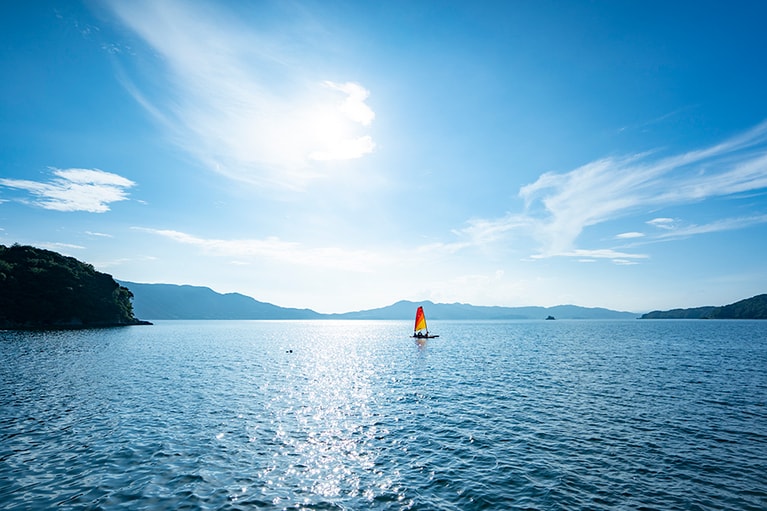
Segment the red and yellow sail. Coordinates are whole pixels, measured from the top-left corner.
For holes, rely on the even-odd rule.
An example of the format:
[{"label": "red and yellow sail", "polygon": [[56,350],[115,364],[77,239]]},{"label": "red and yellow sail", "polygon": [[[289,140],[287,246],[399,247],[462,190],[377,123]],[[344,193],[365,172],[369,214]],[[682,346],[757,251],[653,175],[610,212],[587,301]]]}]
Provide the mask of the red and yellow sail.
[{"label": "red and yellow sail", "polygon": [[417,332],[423,330],[427,330],[427,327],[423,307],[419,306],[416,313],[414,331]]}]

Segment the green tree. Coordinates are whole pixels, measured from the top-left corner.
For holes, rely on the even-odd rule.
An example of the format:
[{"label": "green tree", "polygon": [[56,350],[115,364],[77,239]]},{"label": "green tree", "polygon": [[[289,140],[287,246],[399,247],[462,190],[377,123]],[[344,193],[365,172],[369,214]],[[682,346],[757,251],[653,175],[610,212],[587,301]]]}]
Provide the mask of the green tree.
[{"label": "green tree", "polygon": [[49,250],[15,244],[10,247],[0,246],[0,326],[6,328],[80,326],[98,326],[135,324],[139,321],[134,317],[132,303],[133,296],[130,290],[117,284],[111,276],[97,271],[91,265]]}]

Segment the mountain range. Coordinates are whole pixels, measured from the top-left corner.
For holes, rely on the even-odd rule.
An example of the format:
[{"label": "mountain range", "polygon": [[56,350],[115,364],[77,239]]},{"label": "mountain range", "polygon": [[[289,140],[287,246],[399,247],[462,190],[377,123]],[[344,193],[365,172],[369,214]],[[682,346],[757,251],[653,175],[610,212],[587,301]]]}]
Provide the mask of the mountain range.
[{"label": "mountain range", "polygon": [[189,285],[153,284],[122,282],[133,294],[133,310],[138,318],[168,319],[321,319],[323,315],[308,309],[285,308],[268,303],[258,301],[250,297],[237,293],[220,294],[209,288]]},{"label": "mountain range", "polygon": [[137,317],[156,320],[169,319],[336,319],[412,319],[418,305],[425,306],[430,320],[489,320],[512,319],[544,319],[550,316],[560,319],[634,319],[640,316],[636,313],[610,310],[603,308],[590,308],[568,305],[549,307],[530,306],[526,307],[475,306],[461,303],[446,304],[427,301],[420,302],[402,301],[380,308],[344,313],[324,314],[308,309],[286,308],[256,300],[248,296],[237,293],[220,294],[207,287],[184,285],[138,283],[121,281],[120,284],[128,288],[134,294],[133,309]]}]

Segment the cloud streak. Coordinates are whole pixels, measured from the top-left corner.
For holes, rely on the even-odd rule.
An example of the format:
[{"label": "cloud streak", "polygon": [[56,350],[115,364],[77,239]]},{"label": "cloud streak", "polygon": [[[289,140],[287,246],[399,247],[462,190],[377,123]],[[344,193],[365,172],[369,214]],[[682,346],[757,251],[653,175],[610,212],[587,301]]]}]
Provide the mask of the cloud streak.
[{"label": "cloud streak", "polygon": [[180,231],[135,227],[134,229],[163,237],[179,243],[194,246],[212,255],[248,259],[268,259],[282,263],[330,269],[343,270],[358,273],[365,273],[391,262],[387,257],[365,250],[351,250],[335,247],[308,247],[296,242],[285,241],[275,237],[260,239],[251,239],[229,240],[197,237]]},{"label": "cloud streak", "polygon": [[360,83],[331,81],[312,69],[312,57],[297,57],[296,47],[312,48],[308,55],[317,56],[320,45],[309,39],[311,31],[291,30],[288,25],[281,26],[281,32],[271,34],[265,29],[257,30],[206,4],[166,1],[114,2],[110,5],[121,21],[139,36],[160,56],[165,79],[159,86],[165,97],[147,93],[125,77],[126,87],[141,105],[166,128],[174,141],[209,168],[232,179],[268,186],[296,188],[322,176],[323,167],[316,162],[357,159],[376,149],[372,136],[363,132],[374,120],[375,114],[366,101],[370,93]]},{"label": "cloud streak", "polygon": [[99,213],[108,212],[110,203],[128,200],[127,190],[135,185],[133,181],[113,173],[107,172],[97,169],[82,169],[78,168],[62,169],[53,168],[52,173],[55,177],[48,182],[14,179],[0,179],[0,186],[27,191],[35,198],[30,201],[22,200],[46,209],[65,212],[81,211]]},{"label": "cloud streak", "polygon": [[744,217],[730,218],[721,219],[710,223],[699,225],[691,225],[673,228],[657,236],[657,239],[664,240],[682,238],[703,234],[741,229],[761,224],[767,223],[767,214]]},{"label": "cloud streak", "polygon": [[[525,202],[525,212],[494,219],[473,221],[460,233],[472,236],[476,243],[496,241],[514,235],[528,235],[538,240],[539,252],[533,257],[542,258],[557,256],[574,257],[604,257],[625,261],[646,256],[612,252],[585,251],[576,247],[577,240],[586,228],[625,216],[670,206],[696,203],[715,197],[729,196],[767,188],[767,121],[742,134],[710,147],[657,159],[650,153],[600,159],[565,173],[547,172],[534,182],[521,188],[518,194]],[[667,237],[679,237],[683,231],[687,235],[737,228],[762,221],[762,216],[747,219],[726,220],[703,227],[675,230],[675,221],[670,218],[656,218],[646,223],[670,232]],[[616,236],[623,239],[641,236],[632,232]]]}]

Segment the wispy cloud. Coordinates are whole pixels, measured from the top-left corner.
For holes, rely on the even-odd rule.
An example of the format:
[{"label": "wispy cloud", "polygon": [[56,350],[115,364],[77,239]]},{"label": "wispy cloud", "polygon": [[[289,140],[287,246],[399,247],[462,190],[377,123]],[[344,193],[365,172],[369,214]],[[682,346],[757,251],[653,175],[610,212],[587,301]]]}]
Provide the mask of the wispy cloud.
[{"label": "wispy cloud", "polygon": [[[610,249],[595,249],[591,250],[585,249],[573,249],[573,250],[556,254],[557,256],[568,257],[582,258],[586,260],[593,259],[609,259],[615,261],[621,261],[641,259],[647,258],[648,256],[644,254],[636,254],[618,251]],[[533,255],[532,259],[540,259],[548,256],[540,255]]]},{"label": "wispy cloud", "polygon": [[154,261],[158,258],[151,256],[144,256],[139,258],[120,258],[109,260],[97,261],[92,264],[96,267],[101,270],[106,270],[110,268],[123,266],[127,263],[131,263],[137,261],[142,263]]},{"label": "wispy cloud", "polygon": [[346,98],[339,106],[339,110],[345,115],[352,120],[366,126],[370,125],[375,117],[375,113],[365,102],[369,95],[368,91],[358,84],[349,82],[349,83],[338,84],[331,81],[326,81],[322,84],[331,89],[337,90],[346,94]]},{"label": "wispy cloud", "polygon": [[35,198],[31,200],[21,199],[43,208],[58,211],[82,211],[98,213],[109,211],[109,204],[129,199],[127,190],[136,184],[132,181],[116,174],[96,169],[58,169],[52,168],[52,173],[55,177],[46,182],[15,179],[0,179],[0,186],[27,191]]},{"label": "wispy cloud", "polygon": [[675,220],[672,218],[660,217],[662,218],[655,218],[646,222],[647,224],[661,229],[670,230],[674,228]]},{"label": "wispy cloud", "polygon": [[[519,194],[525,202],[524,213],[506,215],[500,219],[476,220],[460,232],[473,235],[476,242],[492,242],[512,234],[533,236],[539,243],[539,251],[534,258],[558,256],[577,257],[605,257],[620,262],[629,262],[646,256],[597,250],[587,251],[577,248],[576,242],[585,228],[639,212],[704,201],[713,197],[730,196],[767,187],[767,121],[742,134],[710,147],[667,157],[656,157],[651,153],[601,159],[565,173],[546,172],[534,182],[521,188]],[[743,219],[713,223],[705,227],[685,229],[686,235],[743,227],[748,221],[756,224],[758,217],[752,217],[747,221]],[[659,216],[648,223],[661,229],[675,231],[669,236],[678,236],[682,231],[675,229],[675,220]],[[642,234],[633,232],[618,236],[623,239],[637,237]]]},{"label": "wispy cloud", "polygon": [[78,245],[66,243],[56,242],[43,242],[35,244],[39,247],[61,252],[65,254],[68,254],[70,250],[84,250],[86,247]]},{"label": "wispy cloud", "polygon": [[386,256],[365,250],[351,250],[335,247],[308,247],[300,243],[281,240],[275,236],[262,239],[247,239],[233,240],[202,238],[179,231],[136,227],[134,229],[161,236],[179,243],[194,246],[213,255],[238,258],[238,264],[259,259],[268,259],[285,263],[313,267],[339,269],[354,272],[368,272],[390,262]]},{"label": "wispy cloud", "polygon": [[643,121],[636,124],[624,126],[617,130],[618,132],[631,131],[648,131],[653,126],[661,123],[680,114],[682,112],[695,107],[692,106],[686,106],[648,120]]},{"label": "wispy cloud", "polygon": [[763,215],[758,215],[743,217],[721,219],[710,223],[699,225],[689,225],[676,227],[665,232],[656,237],[663,240],[667,239],[680,238],[703,234],[741,229],[756,225],[767,223],[767,214]]},{"label": "wispy cloud", "polygon": [[[298,187],[321,175],[324,168],[318,161],[356,159],[373,151],[376,143],[364,130],[376,116],[366,101],[370,91],[355,81],[333,81],[316,69],[321,37],[309,40],[317,29],[301,30],[284,23],[279,34],[245,24],[215,4],[169,1],[111,2],[112,7],[122,22],[142,38],[161,58],[165,80],[159,87],[160,94],[150,94],[123,75],[127,88],[146,109],[167,128],[173,140],[211,169],[233,179],[271,186]],[[312,57],[299,57],[295,47],[309,48]]]},{"label": "wispy cloud", "polygon": [[629,232],[621,233],[615,236],[616,239],[629,239],[640,238],[645,236],[646,235],[640,232],[636,232],[632,231],[633,232]]}]

